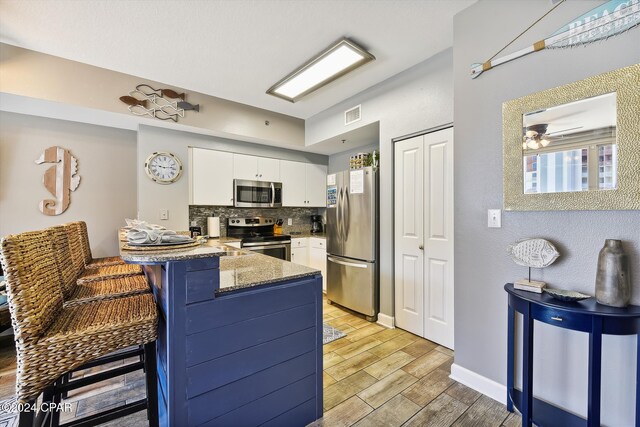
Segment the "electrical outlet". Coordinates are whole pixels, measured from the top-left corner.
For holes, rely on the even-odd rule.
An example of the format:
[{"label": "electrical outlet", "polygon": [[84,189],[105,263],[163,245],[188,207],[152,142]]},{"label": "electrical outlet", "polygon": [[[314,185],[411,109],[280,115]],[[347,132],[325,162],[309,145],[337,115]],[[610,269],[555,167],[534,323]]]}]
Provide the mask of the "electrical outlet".
[{"label": "electrical outlet", "polygon": [[160,219],[163,220],[168,220],[169,218],[169,213],[168,209],[161,209],[160,212]]},{"label": "electrical outlet", "polygon": [[488,227],[491,228],[501,228],[501,210],[499,209],[489,209],[488,212]]},{"label": "electrical outlet", "polygon": [[292,225],[292,218],[288,218],[287,224],[290,226]]}]

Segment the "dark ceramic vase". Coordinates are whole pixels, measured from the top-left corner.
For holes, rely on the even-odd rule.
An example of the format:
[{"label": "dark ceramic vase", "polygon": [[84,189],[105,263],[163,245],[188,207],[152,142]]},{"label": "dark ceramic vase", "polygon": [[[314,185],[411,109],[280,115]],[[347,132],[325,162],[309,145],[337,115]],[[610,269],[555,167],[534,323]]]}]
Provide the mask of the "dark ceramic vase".
[{"label": "dark ceramic vase", "polygon": [[628,258],[624,251],[620,240],[607,239],[599,254],[596,281],[596,298],[598,303],[610,306],[619,307],[624,307],[629,304],[631,297],[631,285],[629,273],[629,265]]}]

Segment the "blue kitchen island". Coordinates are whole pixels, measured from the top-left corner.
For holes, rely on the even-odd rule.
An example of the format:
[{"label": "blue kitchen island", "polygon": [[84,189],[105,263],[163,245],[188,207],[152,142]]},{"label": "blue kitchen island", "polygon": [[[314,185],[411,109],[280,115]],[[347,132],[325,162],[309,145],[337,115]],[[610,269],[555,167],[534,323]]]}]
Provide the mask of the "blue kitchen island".
[{"label": "blue kitchen island", "polygon": [[224,245],[215,240],[203,245],[192,249],[162,252],[133,252],[121,250],[121,256],[128,262],[141,264],[148,278],[157,302],[159,315],[157,346],[158,396],[160,426],[304,426],[322,417],[322,279],[319,271],[256,253],[241,251]]}]

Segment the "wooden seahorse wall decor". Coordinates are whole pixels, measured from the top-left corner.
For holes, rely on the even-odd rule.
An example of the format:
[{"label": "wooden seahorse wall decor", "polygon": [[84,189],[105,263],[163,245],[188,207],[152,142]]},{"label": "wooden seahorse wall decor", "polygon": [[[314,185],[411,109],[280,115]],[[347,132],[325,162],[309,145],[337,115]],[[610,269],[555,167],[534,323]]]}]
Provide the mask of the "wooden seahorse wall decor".
[{"label": "wooden seahorse wall decor", "polygon": [[70,203],[70,192],[76,190],[80,182],[80,176],[77,175],[78,165],[77,159],[71,155],[70,151],[61,147],[53,146],[46,149],[35,162],[36,164],[49,163],[56,163],[56,165],[51,167],[46,170],[43,176],[43,184],[52,195],[56,197],[56,200],[48,199],[42,200],[39,205],[40,211],[46,215],[59,215],[67,209]]}]

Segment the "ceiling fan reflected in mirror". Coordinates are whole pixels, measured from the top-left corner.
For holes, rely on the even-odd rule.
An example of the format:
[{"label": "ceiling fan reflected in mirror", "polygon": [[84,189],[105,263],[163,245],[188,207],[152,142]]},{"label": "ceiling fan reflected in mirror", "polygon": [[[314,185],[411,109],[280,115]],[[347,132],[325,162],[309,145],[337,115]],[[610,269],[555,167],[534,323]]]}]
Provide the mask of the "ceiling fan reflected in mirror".
[{"label": "ceiling fan reflected in mirror", "polygon": [[523,142],[522,146],[523,150],[535,150],[546,147],[552,142],[551,137],[556,134],[562,134],[568,131],[582,128],[582,126],[560,130],[560,131],[551,132],[547,133],[548,124],[535,124],[523,128]]}]

